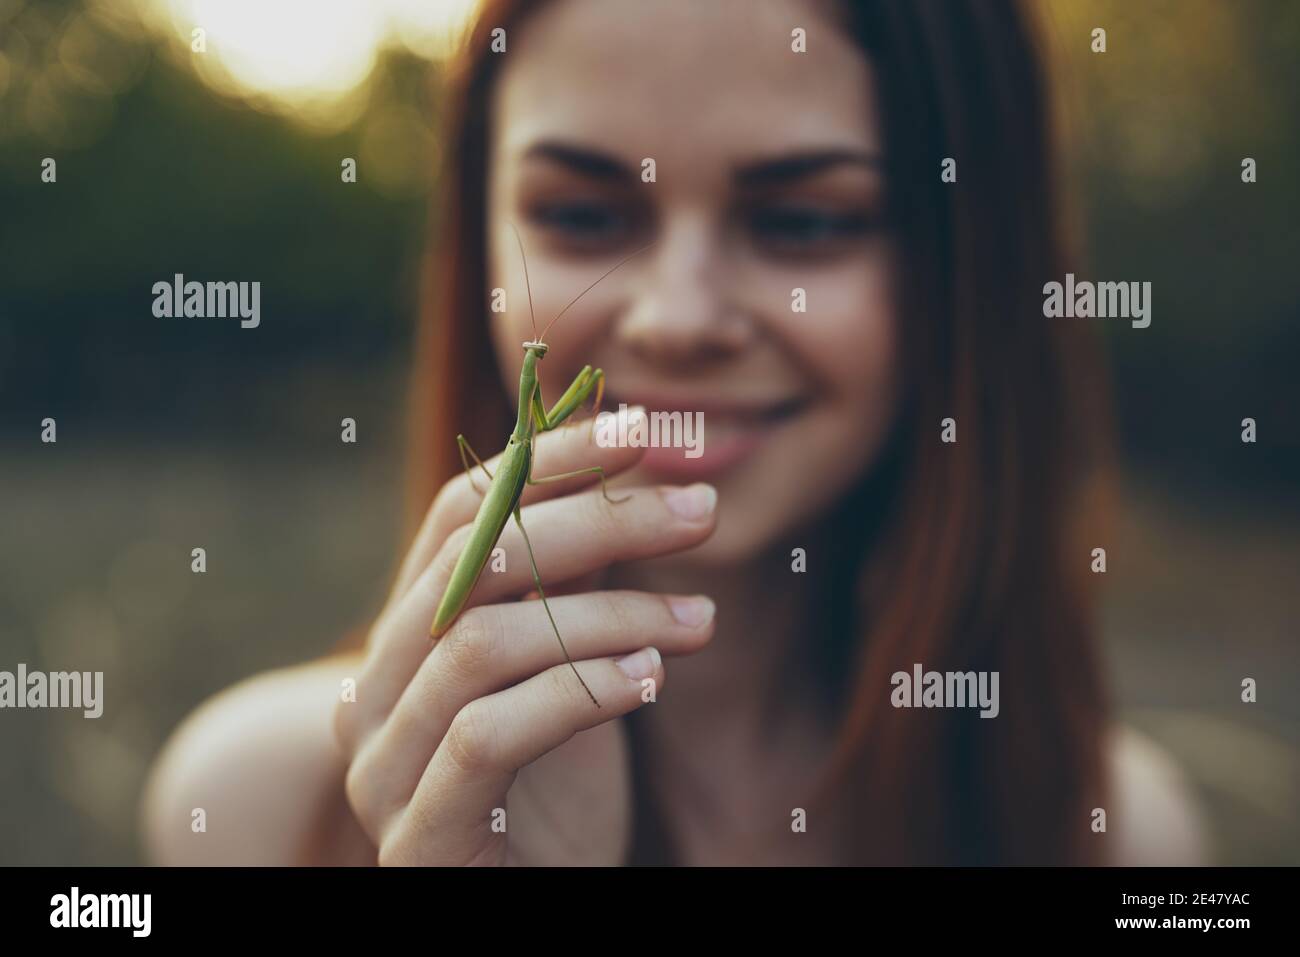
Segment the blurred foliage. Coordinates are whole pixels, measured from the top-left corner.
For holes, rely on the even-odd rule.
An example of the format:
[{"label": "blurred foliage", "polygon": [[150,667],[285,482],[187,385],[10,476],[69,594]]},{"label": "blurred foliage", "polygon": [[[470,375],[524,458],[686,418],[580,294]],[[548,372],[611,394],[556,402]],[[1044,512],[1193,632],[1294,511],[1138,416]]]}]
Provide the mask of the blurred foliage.
[{"label": "blurred foliage", "polygon": [[[402,355],[413,316],[435,114],[428,65],[405,52],[385,56],[365,87],[368,106],[349,127],[326,136],[212,92],[177,57],[170,43],[141,29],[127,35],[105,27],[91,44],[85,22],[110,23],[76,2],[28,5],[0,19],[0,189],[3,230],[0,240],[0,428],[29,433],[33,414],[96,420],[94,431],[158,432],[199,430],[218,441],[222,425],[246,419],[244,437],[269,439],[284,429],[283,413],[304,398],[347,406],[350,391],[377,387],[363,380],[379,371],[391,380],[391,364]],[[179,272],[194,280],[261,280],[263,322],[256,333],[233,334],[229,323],[160,323],[151,313],[153,283]],[[120,62],[122,84],[108,94],[73,84],[64,53],[82,50],[92,63]],[[57,184],[40,182],[41,161],[48,155],[57,160]],[[291,394],[296,376],[329,386],[305,396]],[[358,159],[358,183],[341,182],[342,158]]]},{"label": "blurred foliage", "polygon": [[[1115,322],[1107,326],[1118,383],[1120,420],[1129,455],[1147,466],[1190,478],[1284,488],[1300,477],[1300,431],[1296,419],[1294,361],[1300,353],[1300,291],[1294,263],[1300,247],[1300,188],[1293,161],[1300,144],[1300,5],[1288,0],[1145,0],[1068,0],[1046,6],[1056,82],[1074,196],[1083,223],[1091,277],[1113,280],[1150,280],[1153,284],[1153,323],[1142,331]],[[1260,423],[1260,444],[1243,457],[1239,422],[1249,415]],[[1247,156],[1258,162],[1258,183],[1241,182],[1241,162]],[[1091,30],[1107,29],[1107,53],[1091,53]]]}]

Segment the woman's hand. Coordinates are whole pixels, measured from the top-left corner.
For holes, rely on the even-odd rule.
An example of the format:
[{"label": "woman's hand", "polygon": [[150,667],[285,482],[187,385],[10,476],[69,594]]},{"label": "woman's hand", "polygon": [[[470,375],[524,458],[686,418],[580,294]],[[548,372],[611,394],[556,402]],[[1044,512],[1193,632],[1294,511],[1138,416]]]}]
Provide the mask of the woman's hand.
[{"label": "woman's hand", "polygon": [[[437,496],[400,573],[392,595],[371,631],[354,701],[336,705],[335,731],[349,765],[345,785],[348,804],[377,848],[379,864],[621,863],[626,853],[631,812],[626,747],[618,717],[643,705],[664,683],[663,657],[697,652],[713,635],[712,604],[708,599],[625,591],[560,594],[556,584],[595,574],[611,563],[662,555],[693,546],[713,532],[715,492],[708,486],[619,489],[632,498],[617,504],[604,500],[598,484],[574,480],[525,488],[522,513],[557,625],[576,667],[602,706],[597,708],[569,668],[540,601],[512,601],[535,588],[522,536],[512,520],[499,540],[507,554],[506,571],[484,570],[465,610],[436,645],[429,638],[430,623],[479,505],[487,477],[477,470],[474,490],[464,473],[446,484]],[[599,463],[611,475],[635,464],[643,449],[597,447],[585,423],[537,436],[535,473],[539,478]]]}]

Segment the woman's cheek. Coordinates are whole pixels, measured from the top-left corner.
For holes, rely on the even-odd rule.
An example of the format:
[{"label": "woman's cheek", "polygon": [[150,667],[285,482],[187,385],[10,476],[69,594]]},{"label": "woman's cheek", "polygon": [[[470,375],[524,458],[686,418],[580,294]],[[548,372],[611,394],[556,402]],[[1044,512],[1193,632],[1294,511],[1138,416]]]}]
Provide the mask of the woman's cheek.
[{"label": "woman's cheek", "polygon": [[691,560],[701,564],[720,565],[745,560],[812,525],[847,491],[854,481],[862,463],[862,453],[851,430],[846,429],[843,417],[824,407],[774,430],[772,437],[759,454],[713,482],[719,489],[718,527],[713,536],[691,551]]}]

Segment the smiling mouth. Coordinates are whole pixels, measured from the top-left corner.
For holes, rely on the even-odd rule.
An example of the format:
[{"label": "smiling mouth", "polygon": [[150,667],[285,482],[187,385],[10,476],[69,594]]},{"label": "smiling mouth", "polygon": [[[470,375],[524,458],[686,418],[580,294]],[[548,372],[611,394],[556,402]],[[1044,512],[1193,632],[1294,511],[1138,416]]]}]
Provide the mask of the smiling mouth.
[{"label": "smiling mouth", "polygon": [[811,403],[807,396],[799,396],[769,401],[731,402],[711,397],[692,400],[667,396],[658,396],[648,393],[614,393],[607,390],[602,403],[602,410],[616,412],[620,405],[632,406],[638,404],[644,406],[648,414],[659,413],[690,415],[701,413],[706,423],[740,429],[774,425],[797,416]]},{"label": "smiling mouth", "polygon": [[651,440],[639,466],[662,481],[721,481],[760,450],[778,429],[801,414],[812,402],[804,395],[776,400],[724,400],[715,396],[690,398],[686,396],[628,390],[604,395],[603,411],[616,411],[621,404],[645,406],[652,436],[661,434],[666,426],[669,436],[677,434],[685,436],[691,425],[694,444]]}]

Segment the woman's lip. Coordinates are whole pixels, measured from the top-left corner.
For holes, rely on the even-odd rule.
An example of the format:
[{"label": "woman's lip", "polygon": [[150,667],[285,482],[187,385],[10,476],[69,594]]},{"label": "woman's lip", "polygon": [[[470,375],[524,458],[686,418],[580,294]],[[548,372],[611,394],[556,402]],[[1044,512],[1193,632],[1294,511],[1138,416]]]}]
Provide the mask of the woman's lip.
[{"label": "woman's lip", "polygon": [[[668,434],[681,440],[684,429],[692,423],[698,423],[693,434],[698,436],[698,448],[688,448],[684,442],[668,439],[666,444],[648,446],[637,466],[660,478],[685,481],[706,480],[725,472],[753,454],[766,440],[771,431],[805,410],[810,400],[805,396],[780,399],[720,399],[716,395],[695,397],[639,389],[605,393],[604,404],[616,410],[621,406],[643,405],[652,425],[649,435],[656,435],[654,416],[658,413],[674,417]],[[710,433],[709,422],[715,423],[715,429]],[[667,427],[668,420],[658,420]]]},{"label": "woman's lip", "polygon": [[700,456],[688,457],[685,448],[670,446],[649,446],[637,465],[658,477],[672,480],[693,481],[714,477],[736,465],[754,453],[767,438],[767,430],[761,427],[751,427],[733,432],[724,439],[710,442],[706,439],[701,443]]},{"label": "woman's lip", "polygon": [[731,401],[719,399],[715,396],[694,398],[641,392],[616,394],[606,391],[603,404],[612,406],[615,411],[621,405],[643,405],[649,415],[656,411],[689,414],[697,412],[725,417],[760,419],[779,417],[801,405],[805,400],[800,396],[778,399]]},{"label": "woman's lip", "polygon": [[788,412],[773,417],[753,418],[714,415],[713,420],[723,419],[724,424],[717,426],[711,434],[708,428],[710,415],[701,414],[698,429],[698,446],[688,448],[682,444],[648,445],[637,466],[659,478],[671,480],[694,481],[716,478],[755,454],[776,430],[780,429],[805,408],[802,402],[788,408]]}]

